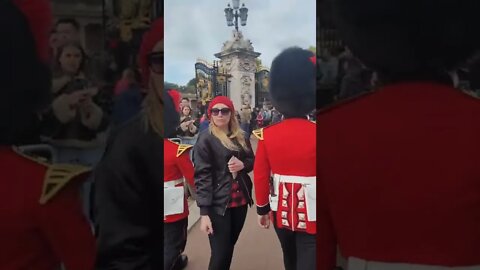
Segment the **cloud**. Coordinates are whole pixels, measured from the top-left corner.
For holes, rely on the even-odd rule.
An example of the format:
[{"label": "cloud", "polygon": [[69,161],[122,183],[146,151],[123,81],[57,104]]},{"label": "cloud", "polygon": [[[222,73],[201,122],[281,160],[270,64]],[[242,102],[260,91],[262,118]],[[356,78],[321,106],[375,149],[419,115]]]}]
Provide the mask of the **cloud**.
[{"label": "cloud", "polygon": [[[220,52],[223,43],[231,38],[233,27],[227,27],[224,12],[224,8],[232,1],[208,0],[165,0],[165,81],[185,85],[190,79],[195,77],[194,65],[198,57],[210,61],[216,60],[214,54]],[[246,38],[251,40],[256,51],[261,53],[260,58],[263,64],[269,66],[274,57],[284,49],[291,46],[299,46],[303,48],[316,45],[316,4],[314,0],[247,0],[242,2],[249,8],[247,25],[240,28]]]}]

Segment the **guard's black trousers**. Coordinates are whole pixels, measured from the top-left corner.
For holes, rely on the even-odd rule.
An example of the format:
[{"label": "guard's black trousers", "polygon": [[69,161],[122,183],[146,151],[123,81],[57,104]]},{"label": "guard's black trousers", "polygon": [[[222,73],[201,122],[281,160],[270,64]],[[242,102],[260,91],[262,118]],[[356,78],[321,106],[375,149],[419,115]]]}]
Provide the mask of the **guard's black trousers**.
[{"label": "guard's black trousers", "polygon": [[296,232],[284,229],[280,229],[276,227],[275,216],[277,215],[273,214],[274,218],[273,221],[275,230],[282,247],[285,269],[286,270],[316,270],[316,235],[309,234],[304,232]]},{"label": "guard's black trousers", "polygon": [[187,238],[187,234],[188,218],[187,218],[171,223],[164,223],[164,270],[172,270],[177,260],[185,249]]},{"label": "guard's black trousers", "polygon": [[213,229],[213,235],[209,235],[211,250],[211,256],[208,270],[226,270],[230,269],[230,266],[233,255],[235,245],[244,225],[247,213],[247,205],[243,206],[227,209],[224,216],[221,216],[215,213],[210,213],[209,215]]}]

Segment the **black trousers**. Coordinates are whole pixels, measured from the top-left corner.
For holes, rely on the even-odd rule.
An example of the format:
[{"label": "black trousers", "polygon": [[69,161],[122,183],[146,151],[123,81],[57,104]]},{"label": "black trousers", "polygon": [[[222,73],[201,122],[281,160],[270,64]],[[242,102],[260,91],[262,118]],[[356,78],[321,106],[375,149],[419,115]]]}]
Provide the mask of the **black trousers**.
[{"label": "black trousers", "polygon": [[228,208],[224,216],[219,215],[214,213],[210,213],[209,216],[212,223],[213,231],[213,235],[209,235],[210,246],[211,248],[211,256],[208,270],[226,270],[230,269],[231,261],[233,256],[234,248],[245,222],[247,211],[247,205],[239,207]]},{"label": "black trousers", "polygon": [[276,223],[276,213],[274,213],[274,227],[282,248],[285,268],[285,270],[316,270],[316,235],[309,234],[304,232],[292,231],[284,229],[277,228]]},{"label": "black trousers", "polygon": [[187,237],[188,218],[187,218],[171,223],[164,223],[164,270],[171,270],[174,266],[177,260],[180,256],[184,250],[186,245]]}]

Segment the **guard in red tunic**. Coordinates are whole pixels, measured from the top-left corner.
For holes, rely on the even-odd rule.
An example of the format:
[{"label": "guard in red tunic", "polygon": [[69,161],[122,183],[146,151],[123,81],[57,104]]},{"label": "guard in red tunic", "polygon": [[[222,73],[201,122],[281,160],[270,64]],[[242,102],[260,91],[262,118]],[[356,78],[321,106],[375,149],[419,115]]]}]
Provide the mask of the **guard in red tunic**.
[{"label": "guard in red tunic", "polygon": [[79,186],[89,173],[89,168],[68,165],[48,164],[46,160],[24,154],[17,146],[39,142],[39,138],[37,114],[49,104],[49,98],[51,77],[46,64],[48,53],[48,36],[52,18],[49,0],[28,0],[24,1],[0,1],[0,31],[2,38],[0,45],[0,163],[1,170],[0,187],[0,269],[5,270],[27,269],[32,270],[46,270],[59,269],[62,263],[68,270],[92,270],[95,256],[95,243],[91,229],[82,211],[79,193]]},{"label": "guard in red tunic", "polygon": [[439,1],[420,0],[414,1],[395,0],[389,1],[367,0],[359,4],[357,0],[340,0],[334,2],[338,30],[354,55],[377,72],[381,84],[380,88],[370,93],[333,106],[320,112],[317,119],[318,129],[317,135],[319,184],[318,223],[318,270],[332,270],[335,266],[337,245],[348,262],[348,270],[438,270],[449,269],[480,270],[480,140],[480,101],[455,88],[450,74],[480,47],[479,23],[477,14],[480,7],[480,2],[475,0]]},{"label": "guard in red tunic", "polygon": [[[192,146],[177,143],[169,139],[164,139],[164,241],[164,270],[177,269],[183,269],[188,264],[188,259],[186,255],[182,255],[186,245],[187,237],[188,216],[189,214],[187,198],[185,194],[184,180],[186,180],[190,189],[194,191],[194,167],[189,154]],[[179,112],[178,105],[180,101],[180,94],[174,90],[170,90],[164,97],[165,138],[172,138],[176,133],[176,128],[179,124]]]},{"label": "guard in red tunic", "polygon": [[254,168],[254,181],[260,227],[268,228],[270,223],[269,211],[272,211],[274,226],[283,250],[285,269],[290,270],[312,270],[316,269],[316,136],[316,125],[307,119],[307,114],[314,110],[315,106],[316,69],[315,64],[315,57],[312,52],[298,48],[289,48],[276,57],[272,63],[270,77],[270,91],[275,108],[284,115],[285,120],[271,126],[252,132],[258,139]]}]

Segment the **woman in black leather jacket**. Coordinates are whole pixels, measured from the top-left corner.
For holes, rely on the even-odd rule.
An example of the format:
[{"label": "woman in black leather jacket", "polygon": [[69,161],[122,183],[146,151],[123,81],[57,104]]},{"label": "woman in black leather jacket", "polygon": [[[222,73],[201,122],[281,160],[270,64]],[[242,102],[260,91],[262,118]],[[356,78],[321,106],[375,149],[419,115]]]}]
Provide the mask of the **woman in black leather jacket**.
[{"label": "woman in black leather jacket", "polygon": [[247,211],[247,205],[251,206],[253,202],[252,197],[252,182],[248,174],[253,170],[254,158],[250,143],[245,137],[234,114],[235,110],[232,101],[226,97],[220,95],[211,101],[208,108],[208,115],[211,120],[209,129],[201,132],[194,148],[195,182],[197,193],[197,203],[200,208],[201,220],[201,230],[208,234],[211,248],[211,256],[208,270],[220,270],[229,269],[235,245],[245,222]]}]

